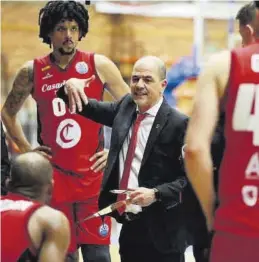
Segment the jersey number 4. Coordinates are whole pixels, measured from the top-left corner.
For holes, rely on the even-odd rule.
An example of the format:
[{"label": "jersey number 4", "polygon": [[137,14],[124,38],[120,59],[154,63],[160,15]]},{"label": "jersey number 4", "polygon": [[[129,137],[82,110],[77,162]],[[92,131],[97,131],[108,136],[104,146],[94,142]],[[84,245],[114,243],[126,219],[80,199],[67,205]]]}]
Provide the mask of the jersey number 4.
[{"label": "jersey number 4", "polygon": [[[233,115],[233,129],[236,131],[247,131],[253,133],[253,146],[259,146],[259,84],[241,84],[238,90],[236,102]],[[252,108],[254,104],[254,109]]]}]

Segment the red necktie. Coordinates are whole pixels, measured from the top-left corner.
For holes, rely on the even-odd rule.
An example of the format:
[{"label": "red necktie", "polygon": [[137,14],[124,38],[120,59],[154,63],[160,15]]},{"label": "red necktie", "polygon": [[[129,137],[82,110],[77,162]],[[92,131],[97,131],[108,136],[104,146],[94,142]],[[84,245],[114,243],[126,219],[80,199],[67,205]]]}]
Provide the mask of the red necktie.
[{"label": "red necktie", "polygon": [[[119,189],[124,189],[126,190],[128,186],[128,184],[130,173],[132,163],[135,153],[135,151],[137,143],[137,136],[139,127],[141,122],[147,115],[148,114],[138,114],[137,118],[133,126],[132,130],[132,134],[130,140],[130,142],[128,148],[126,159],[124,163],[124,168],[122,176],[120,183]],[[117,200],[119,201],[126,200],[127,194],[119,194]],[[121,215],[124,211],[125,213],[126,205],[118,209],[118,211]]]}]

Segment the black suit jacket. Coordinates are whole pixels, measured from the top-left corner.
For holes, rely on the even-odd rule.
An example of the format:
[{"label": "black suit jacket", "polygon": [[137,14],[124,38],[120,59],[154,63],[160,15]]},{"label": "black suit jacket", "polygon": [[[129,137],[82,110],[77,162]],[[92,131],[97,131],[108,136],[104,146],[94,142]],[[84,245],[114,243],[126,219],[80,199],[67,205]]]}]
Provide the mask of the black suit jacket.
[{"label": "black suit jacket", "polygon": [[[161,195],[161,201],[144,208],[142,213],[140,214],[148,226],[149,235],[157,249],[164,253],[175,251],[184,251],[186,244],[184,219],[185,215],[179,192],[183,192],[187,183],[182,161],[181,160],[181,154],[187,122],[187,117],[169,106],[165,100],[164,100],[154,121],[147,143],[138,177],[139,187],[153,188],[156,187],[159,191]],[[99,199],[99,208],[101,209],[115,202],[118,195],[111,194],[110,190],[119,188],[119,154],[125,139],[136,116],[136,105],[131,95],[126,95],[123,99],[117,102],[100,102],[90,99],[88,104],[80,114],[104,125],[112,127],[111,144]],[[67,103],[67,99],[61,90],[57,93]],[[111,214],[119,221],[124,222],[116,213]]]}]

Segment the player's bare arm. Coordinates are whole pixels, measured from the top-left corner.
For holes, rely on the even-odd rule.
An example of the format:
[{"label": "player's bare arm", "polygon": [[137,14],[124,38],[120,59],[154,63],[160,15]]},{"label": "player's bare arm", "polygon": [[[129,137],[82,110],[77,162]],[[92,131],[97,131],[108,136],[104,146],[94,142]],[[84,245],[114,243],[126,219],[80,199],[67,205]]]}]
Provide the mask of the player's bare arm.
[{"label": "player's bare arm", "polygon": [[192,116],[189,123],[186,136],[185,159],[185,163],[188,177],[198,197],[205,215],[206,215],[208,227],[210,231],[212,228],[214,208],[214,198],[215,200],[213,181],[213,165],[210,151],[213,134],[218,120],[220,99],[223,95],[227,85],[230,67],[230,54],[227,50],[222,53],[212,56],[198,79],[198,91],[195,98],[194,108]]},{"label": "player's bare arm", "polygon": [[69,224],[68,220],[63,213],[46,206],[39,209],[35,215],[36,217],[35,221],[37,221],[41,228],[42,235],[40,244],[41,245],[37,247],[40,248],[39,257],[39,262],[47,262],[49,261],[62,262],[66,261],[66,257],[69,244],[70,240],[70,231]]},{"label": "player's bare arm", "polygon": [[15,78],[12,89],[9,94],[5,103],[2,109],[2,119],[4,123],[9,134],[14,141],[17,145],[22,153],[27,152],[31,150],[31,146],[25,136],[22,129],[20,122],[17,117],[17,114],[26,100],[30,94],[33,87],[33,61],[29,61],[22,66],[18,72]]},{"label": "player's bare arm", "polygon": [[107,89],[116,100],[120,99],[125,95],[130,92],[129,86],[125,83],[119,70],[115,64],[109,59],[105,56],[97,54],[94,57],[96,69],[99,76],[101,80],[106,86]]},{"label": "player's bare arm", "polygon": [[[18,113],[22,107],[25,101],[29,96],[33,88],[33,61],[28,61],[21,67],[16,76],[13,85],[12,89],[9,94],[2,109],[1,116],[2,114],[2,119],[9,134],[13,140],[17,145],[21,153],[26,153],[24,152],[32,151],[32,148],[25,136],[20,122],[17,116]],[[39,151],[46,156],[50,156],[50,149],[44,146],[40,146],[33,150]]]}]

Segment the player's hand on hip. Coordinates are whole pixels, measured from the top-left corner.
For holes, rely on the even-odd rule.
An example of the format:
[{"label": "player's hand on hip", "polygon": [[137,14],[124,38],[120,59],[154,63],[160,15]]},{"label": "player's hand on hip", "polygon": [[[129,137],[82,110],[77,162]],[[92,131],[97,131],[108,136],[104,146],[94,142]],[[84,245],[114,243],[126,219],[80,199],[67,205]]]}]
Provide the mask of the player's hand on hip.
[{"label": "player's hand on hip", "polygon": [[52,151],[50,147],[44,146],[39,146],[37,147],[31,151],[36,152],[42,155],[48,159],[51,159],[52,157]]},{"label": "player's hand on hip", "polygon": [[138,205],[142,207],[145,207],[150,205],[156,201],[155,195],[155,191],[152,189],[141,187],[139,188],[138,188],[129,194],[129,199],[130,199],[132,204],[134,204]]},{"label": "player's hand on hip", "polygon": [[107,161],[109,150],[105,149],[104,150],[96,153],[88,160],[93,161],[95,160],[94,164],[91,166],[91,170],[93,170],[95,172],[101,171],[105,169]]},{"label": "player's hand on hip", "polygon": [[70,78],[70,79],[66,81],[65,88],[65,92],[68,96],[69,104],[69,108],[72,114],[76,112],[76,108],[80,113],[83,109],[82,102],[86,105],[88,104],[88,99],[84,91],[84,88],[89,87],[90,83],[95,79],[95,75],[92,75],[90,78],[84,79]]}]

